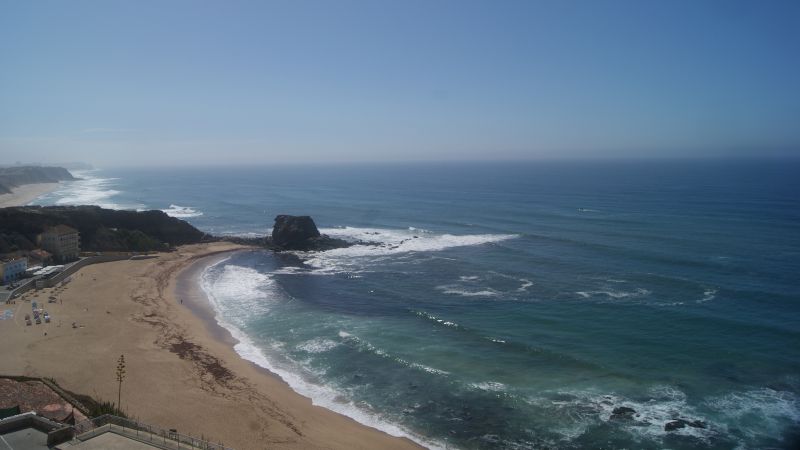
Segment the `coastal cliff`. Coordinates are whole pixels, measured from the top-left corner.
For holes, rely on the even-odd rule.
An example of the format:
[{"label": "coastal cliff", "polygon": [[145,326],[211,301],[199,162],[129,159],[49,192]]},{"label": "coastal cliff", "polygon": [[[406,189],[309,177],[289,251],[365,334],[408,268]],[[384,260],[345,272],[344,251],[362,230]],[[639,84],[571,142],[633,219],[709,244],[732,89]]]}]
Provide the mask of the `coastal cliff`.
[{"label": "coastal cliff", "polygon": [[[204,233],[185,221],[170,216],[160,210],[140,211],[113,210],[87,205],[83,206],[31,206],[0,208],[0,253],[35,249],[37,245],[37,236],[48,228],[57,225],[66,225],[79,230],[82,251],[148,251],[165,250],[174,246],[213,241],[221,239]],[[271,236],[259,239],[231,237],[223,238],[224,240],[245,245],[261,246],[274,251],[296,250],[305,251],[320,251],[346,247],[356,244],[370,244],[362,242],[353,243],[321,234],[310,216],[278,215],[275,220]]]},{"label": "coastal cliff", "polygon": [[96,206],[67,206],[51,207],[27,206],[0,209],[0,253],[21,250],[30,250],[36,247],[36,236],[48,227],[61,224],[76,228],[80,233],[81,249],[85,251],[144,251],[163,250],[173,246],[203,242],[212,239],[209,235],[197,229],[188,223],[157,210],[139,212],[104,209]]},{"label": "coastal cliff", "polygon": [[0,194],[12,193],[12,189],[22,185],[40,183],[55,183],[61,181],[76,180],[68,170],[61,167],[25,166],[17,167],[0,167]]}]

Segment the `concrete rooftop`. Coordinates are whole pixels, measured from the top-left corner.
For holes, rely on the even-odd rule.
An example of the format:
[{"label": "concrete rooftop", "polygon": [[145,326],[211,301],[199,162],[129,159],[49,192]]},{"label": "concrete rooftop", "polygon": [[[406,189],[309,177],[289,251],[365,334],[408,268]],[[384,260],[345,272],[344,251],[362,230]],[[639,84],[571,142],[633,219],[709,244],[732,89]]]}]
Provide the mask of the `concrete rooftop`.
[{"label": "concrete rooftop", "polygon": [[68,446],[65,445],[59,446],[59,449],[68,450],[151,450],[159,448],[112,432],[107,432],[100,435],[74,445]]},{"label": "concrete rooftop", "polygon": [[25,428],[9,432],[4,434],[0,434],[0,450],[48,450],[47,441],[47,433],[38,430],[32,427]]}]

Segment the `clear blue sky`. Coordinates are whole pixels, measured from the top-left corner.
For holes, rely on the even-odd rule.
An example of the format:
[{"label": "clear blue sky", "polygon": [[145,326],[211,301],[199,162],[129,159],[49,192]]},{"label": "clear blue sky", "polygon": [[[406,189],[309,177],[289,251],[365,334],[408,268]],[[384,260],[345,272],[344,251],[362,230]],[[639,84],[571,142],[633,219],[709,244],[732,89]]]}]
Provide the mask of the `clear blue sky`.
[{"label": "clear blue sky", "polygon": [[1,162],[84,160],[101,164],[168,163],[526,159],[563,157],[800,155],[800,1],[486,1],[212,1],[0,1],[0,158]]}]

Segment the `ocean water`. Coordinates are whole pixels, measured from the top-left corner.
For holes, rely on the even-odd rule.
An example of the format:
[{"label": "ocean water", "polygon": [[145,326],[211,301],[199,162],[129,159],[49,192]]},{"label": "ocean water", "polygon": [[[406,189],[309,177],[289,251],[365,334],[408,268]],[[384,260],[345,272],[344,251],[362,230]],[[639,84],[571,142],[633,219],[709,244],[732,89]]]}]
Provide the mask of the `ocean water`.
[{"label": "ocean water", "polygon": [[[97,204],[111,208],[161,209],[213,234],[268,235],[275,214],[310,214],[327,235],[379,243],[317,253],[240,252],[208,268],[198,281],[216,310],[217,320],[239,340],[235,350],[242,356],[275,372],[314,402],[396,435],[404,435],[433,448],[796,448],[800,439],[800,165],[797,161],[617,161],[498,164],[458,164],[99,170],[77,173],[82,179],[36,201],[42,204]],[[667,433],[665,423],[678,418],[703,422],[705,428],[687,427]],[[631,419],[612,418],[614,407],[632,407],[636,412]]]}]

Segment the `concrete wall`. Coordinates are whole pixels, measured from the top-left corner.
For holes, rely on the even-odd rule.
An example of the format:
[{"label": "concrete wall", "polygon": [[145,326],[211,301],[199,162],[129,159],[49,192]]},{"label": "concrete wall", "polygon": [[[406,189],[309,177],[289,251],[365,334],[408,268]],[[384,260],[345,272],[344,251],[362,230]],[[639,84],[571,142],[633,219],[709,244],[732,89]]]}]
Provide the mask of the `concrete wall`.
[{"label": "concrete wall", "polygon": [[35,279],[29,279],[19,286],[10,292],[10,297],[18,296],[30,290],[35,288]]},{"label": "concrete wall", "polygon": [[48,433],[54,430],[60,430],[66,427],[69,430],[68,426],[51,420],[44,417],[40,416],[33,412],[27,412],[1,420],[0,421],[0,434],[8,433],[15,430],[27,428],[34,428],[45,433]]},{"label": "concrete wall", "polygon": [[56,429],[51,431],[47,433],[47,445],[50,447],[60,444],[72,439],[74,435],[74,429],[69,426],[63,426],[62,428]]},{"label": "concrete wall", "polygon": [[52,287],[62,281],[82,268],[88,265],[100,263],[117,261],[130,259],[130,255],[101,255],[99,256],[93,256],[81,259],[68,267],[57,275],[46,280],[45,287]]},{"label": "concrete wall", "polygon": [[[104,255],[87,257],[75,262],[58,274],[44,281],[42,287],[52,287],[54,286],[87,265],[131,259],[131,256],[126,254],[116,254],[114,255]],[[35,288],[35,279],[30,279],[9,293],[11,297],[16,297],[30,290]]]}]

